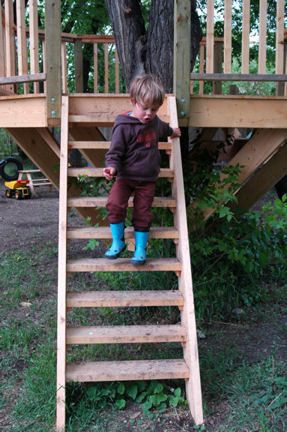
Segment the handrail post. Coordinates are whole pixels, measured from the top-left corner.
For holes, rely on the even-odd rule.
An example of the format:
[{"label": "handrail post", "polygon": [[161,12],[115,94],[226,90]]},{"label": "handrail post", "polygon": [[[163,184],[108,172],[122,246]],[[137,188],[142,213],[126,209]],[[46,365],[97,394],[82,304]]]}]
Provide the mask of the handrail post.
[{"label": "handrail post", "polygon": [[179,121],[180,126],[188,126],[188,122],[190,106],[190,55],[191,43],[190,38],[191,33],[190,0],[175,0],[174,5],[174,75],[173,90],[176,97]]},{"label": "handrail post", "polygon": [[47,88],[46,94],[47,102],[47,120],[49,126],[56,126],[60,124],[61,110],[61,95],[62,91],[61,86],[61,1],[57,0],[45,0],[45,47],[46,51],[45,60],[46,60]]}]

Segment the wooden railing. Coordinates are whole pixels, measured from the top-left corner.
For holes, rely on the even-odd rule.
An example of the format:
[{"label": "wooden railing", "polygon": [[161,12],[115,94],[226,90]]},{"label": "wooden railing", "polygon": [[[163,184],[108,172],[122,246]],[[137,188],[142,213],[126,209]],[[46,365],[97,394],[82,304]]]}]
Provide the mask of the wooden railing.
[{"label": "wooden railing", "polygon": [[[201,80],[195,91],[202,95],[206,90],[211,93],[211,86],[204,86],[204,81],[215,81],[217,90],[213,91],[218,93],[222,81],[252,81],[281,83],[281,90],[276,93],[286,94],[286,76],[287,62],[286,57],[286,38],[284,43],[284,11],[286,7],[286,0],[276,0],[276,29],[270,29],[268,25],[268,0],[259,0],[259,9],[258,26],[251,27],[250,12],[253,0],[243,0],[239,2],[232,0],[223,0],[224,6],[224,13],[220,15],[220,11],[216,9],[214,0],[207,0],[205,25],[206,33],[200,45],[200,54],[196,72],[191,73],[191,80]],[[237,8],[242,6],[241,15],[242,26],[241,49],[235,57],[233,42],[234,31],[233,33],[234,24],[232,13],[235,3]],[[223,34],[215,34],[215,15],[222,25]],[[267,69],[267,51],[273,51],[274,61]],[[273,30],[276,34],[273,46],[267,45],[267,40]],[[258,66],[256,71],[250,69],[251,59]],[[193,93],[193,84],[191,88]]]}]

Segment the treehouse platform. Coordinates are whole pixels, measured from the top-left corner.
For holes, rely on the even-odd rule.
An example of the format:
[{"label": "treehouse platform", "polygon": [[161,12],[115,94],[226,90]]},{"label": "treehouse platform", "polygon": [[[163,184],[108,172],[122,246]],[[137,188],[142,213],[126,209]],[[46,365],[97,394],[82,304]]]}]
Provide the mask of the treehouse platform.
[{"label": "treehouse platform", "polygon": [[[84,216],[98,223],[98,209],[104,206],[106,201],[98,196],[93,199],[80,197],[81,190],[75,181],[68,184],[68,178],[86,176],[101,177],[103,156],[109,146],[110,132],[116,115],[130,109],[130,102],[121,73],[118,54],[113,36],[68,34],[61,32],[61,19],[60,2],[46,0],[41,16],[45,15],[45,22],[41,23],[38,1],[30,0],[27,8],[25,0],[5,0],[0,7],[0,127],[5,128],[28,157],[60,192],[59,266],[58,327],[57,430],[65,430],[65,380],[92,381],[131,379],[165,379],[180,378],[185,380],[190,409],[196,424],[202,424],[203,418],[192,287],[182,168],[179,142],[160,143],[160,150],[167,153],[170,165],[159,174],[171,181],[171,196],[167,198],[155,197],[154,206],[170,209],[174,216],[174,227],[160,227],[151,232],[151,238],[173,239],[176,245],[176,257],[148,261],[141,271],[173,271],[178,279],[178,289],[174,292],[130,292],[129,298],[119,293],[79,293],[79,296],[67,293],[66,273],[104,271],[136,271],[124,258],[112,263],[105,259],[67,260],[67,241],[72,239],[111,238],[105,227],[80,230],[67,227],[67,208],[74,207]],[[190,72],[190,23],[189,0],[175,1],[174,54],[174,76],[173,95],[167,95],[158,116],[174,125],[188,129],[190,137],[195,132],[196,139],[190,140],[190,154],[198,147],[213,148],[221,141],[225,144],[232,136],[232,151],[225,151],[225,164],[242,166],[238,181],[237,202],[240,208],[247,209],[287,174],[287,40],[284,22],[285,0],[277,0],[271,49],[268,37],[268,0],[259,0],[258,31],[254,36],[250,24],[252,0],[243,0],[241,15],[242,29],[241,42],[233,38],[233,0],[225,0],[219,18],[222,23],[220,35],[216,34],[215,21],[217,15],[214,0],[207,0],[203,26],[205,33],[200,42],[198,56],[194,69]],[[66,317],[70,307],[143,307],[167,305],[178,307],[181,312],[182,325],[166,328],[139,326],[125,330],[89,327],[85,330],[66,328]],[[97,363],[66,366],[66,346],[73,344],[110,343],[179,342],[183,348],[183,360],[177,361],[132,363],[114,362],[104,365]],[[74,166],[68,154],[75,149],[90,167]],[[84,73],[83,60],[85,46],[91,47],[89,74]],[[127,239],[132,234],[127,230]]]}]

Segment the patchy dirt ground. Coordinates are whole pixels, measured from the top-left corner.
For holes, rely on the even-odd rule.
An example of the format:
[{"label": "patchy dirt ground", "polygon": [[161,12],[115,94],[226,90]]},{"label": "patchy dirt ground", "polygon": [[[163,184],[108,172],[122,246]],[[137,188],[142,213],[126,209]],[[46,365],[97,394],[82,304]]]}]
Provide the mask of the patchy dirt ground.
[{"label": "patchy dirt ground", "polygon": [[[286,339],[287,317],[283,307],[270,305],[263,308],[261,313],[253,314],[252,309],[239,321],[224,323],[220,322],[204,329],[206,338],[199,340],[199,348],[201,353],[223,352],[225,348],[236,349],[240,354],[240,362],[249,364],[266,359],[271,353],[281,360],[287,361],[287,348]],[[19,250],[27,250],[36,244],[48,242],[57,242],[58,228],[58,192],[54,190],[40,189],[39,196],[28,200],[17,201],[13,199],[4,198],[4,187],[2,182],[0,188],[0,255],[8,251]],[[163,432],[177,432],[192,431],[192,421],[186,410],[178,410],[175,415],[170,414],[162,426],[157,427],[153,425],[152,429],[142,429]],[[207,431],[217,431],[222,419],[226,414],[227,408],[223,401],[213,403],[212,415],[206,418]],[[119,421],[125,424],[127,418],[135,418],[140,415],[133,407],[130,412],[126,411],[119,414]]]}]

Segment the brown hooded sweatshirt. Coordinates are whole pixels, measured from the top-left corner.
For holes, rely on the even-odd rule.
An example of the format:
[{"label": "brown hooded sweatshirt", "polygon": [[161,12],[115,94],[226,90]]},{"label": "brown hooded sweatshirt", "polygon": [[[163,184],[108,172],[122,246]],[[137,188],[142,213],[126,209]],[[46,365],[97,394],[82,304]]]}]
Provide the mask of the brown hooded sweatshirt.
[{"label": "brown hooded sweatshirt", "polygon": [[158,143],[159,139],[166,140],[168,136],[172,136],[173,129],[166,123],[161,120],[156,116],[152,121],[147,124],[143,124],[136,118],[129,115],[131,113],[126,113],[116,117],[115,123],[113,129],[111,145],[109,150],[106,154],[105,161],[106,167],[114,167],[117,172],[117,178],[128,179],[132,179],[138,181],[156,181],[160,170],[160,153],[158,149]]}]

